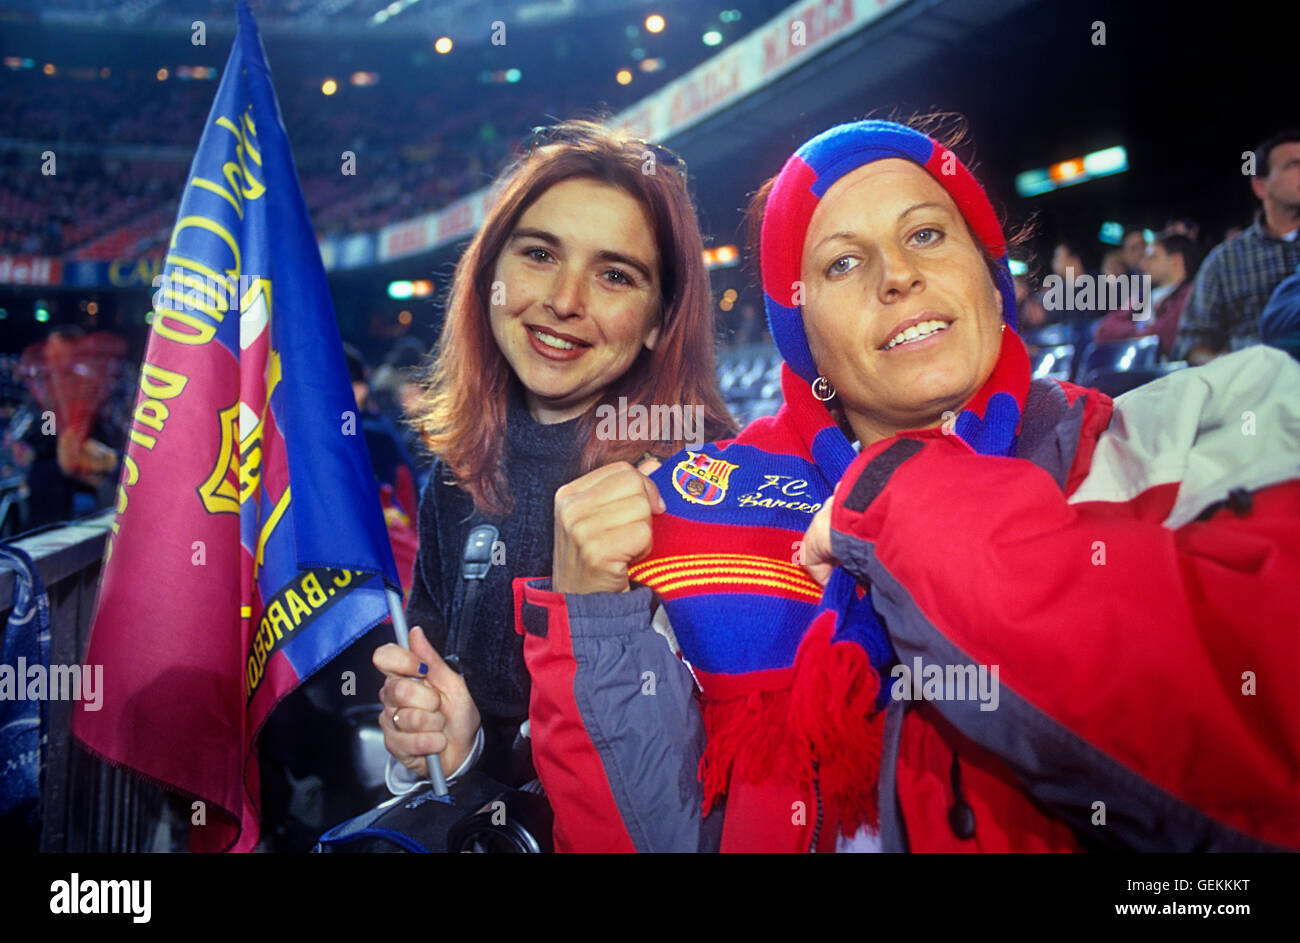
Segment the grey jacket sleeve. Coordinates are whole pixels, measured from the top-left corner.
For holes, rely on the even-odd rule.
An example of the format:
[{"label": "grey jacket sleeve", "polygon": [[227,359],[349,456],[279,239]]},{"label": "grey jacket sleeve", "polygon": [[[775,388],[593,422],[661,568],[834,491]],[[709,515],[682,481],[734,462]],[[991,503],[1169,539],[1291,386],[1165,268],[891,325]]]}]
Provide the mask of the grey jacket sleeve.
[{"label": "grey jacket sleeve", "polygon": [[641,586],[625,593],[563,595],[549,590],[549,580],[524,581],[519,604],[520,626],[525,636],[525,657],[532,679],[530,714],[534,763],[555,813],[555,848],[572,851],[685,851],[716,850],[720,836],[721,812],[702,820],[702,791],[697,772],[706,737],[690,668],[671,650],[666,616],[651,617],[651,591]]}]

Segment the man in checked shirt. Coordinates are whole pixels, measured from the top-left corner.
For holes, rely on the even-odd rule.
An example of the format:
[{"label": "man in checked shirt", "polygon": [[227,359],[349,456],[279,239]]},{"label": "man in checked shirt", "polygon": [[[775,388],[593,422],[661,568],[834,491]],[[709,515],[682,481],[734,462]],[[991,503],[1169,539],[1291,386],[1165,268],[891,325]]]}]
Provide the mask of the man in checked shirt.
[{"label": "man in checked shirt", "polygon": [[1255,149],[1256,173],[1251,179],[1252,188],[1263,207],[1251,228],[1213,248],[1202,266],[1180,324],[1175,353],[1193,365],[1203,364],[1217,355],[1260,343],[1259,316],[1273,291],[1300,263],[1300,130],[1288,130],[1275,135]]}]

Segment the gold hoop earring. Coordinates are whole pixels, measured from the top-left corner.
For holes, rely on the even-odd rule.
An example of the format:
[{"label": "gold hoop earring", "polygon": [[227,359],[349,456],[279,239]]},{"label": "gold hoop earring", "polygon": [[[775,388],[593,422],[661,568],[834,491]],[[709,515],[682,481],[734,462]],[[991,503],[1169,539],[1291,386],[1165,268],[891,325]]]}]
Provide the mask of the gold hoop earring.
[{"label": "gold hoop earring", "polygon": [[822,402],[828,401],[835,396],[837,391],[828,379],[823,376],[818,376],[811,385],[812,395],[818,400]]}]

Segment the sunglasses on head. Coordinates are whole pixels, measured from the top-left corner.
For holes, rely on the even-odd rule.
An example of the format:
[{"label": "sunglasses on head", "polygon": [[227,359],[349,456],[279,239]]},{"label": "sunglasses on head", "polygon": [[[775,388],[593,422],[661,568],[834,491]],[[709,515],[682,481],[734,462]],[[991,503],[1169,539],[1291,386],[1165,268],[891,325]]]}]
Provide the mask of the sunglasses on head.
[{"label": "sunglasses on head", "polygon": [[[530,158],[538,147],[551,144],[568,143],[577,143],[588,138],[590,134],[585,130],[561,124],[549,126],[537,126],[532,129],[528,154]],[[687,165],[685,159],[669,148],[638,138],[629,137],[627,140],[640,146],[653,155],[657,162],[674,170],[685,180],[687,174]]]}]

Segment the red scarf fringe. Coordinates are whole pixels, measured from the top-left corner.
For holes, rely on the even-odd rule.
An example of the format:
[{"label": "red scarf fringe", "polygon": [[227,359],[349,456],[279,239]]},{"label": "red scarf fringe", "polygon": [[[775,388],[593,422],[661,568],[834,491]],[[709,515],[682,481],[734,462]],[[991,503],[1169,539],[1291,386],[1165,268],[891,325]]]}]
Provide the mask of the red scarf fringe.
[{"label": "red scarf fringe", "polygon": [[877,785],[881,760],[884,713],[874,705],[881,681],[861,646],[851,642],[830,643],[834,628],[834,613],[824,613],[813,623],[799,649],[789,683],[775,688],[769,683],[732,695],[744,676],[729,678],[727,697],[710,696],[707,682],[703,710],[708,739],[698,772],[704,788],[704,813],[736,783],[789,782],[811,793],[815,771],[827,822],[836,822],[842,834],[853,835],[864,823],[879,828]]}]

